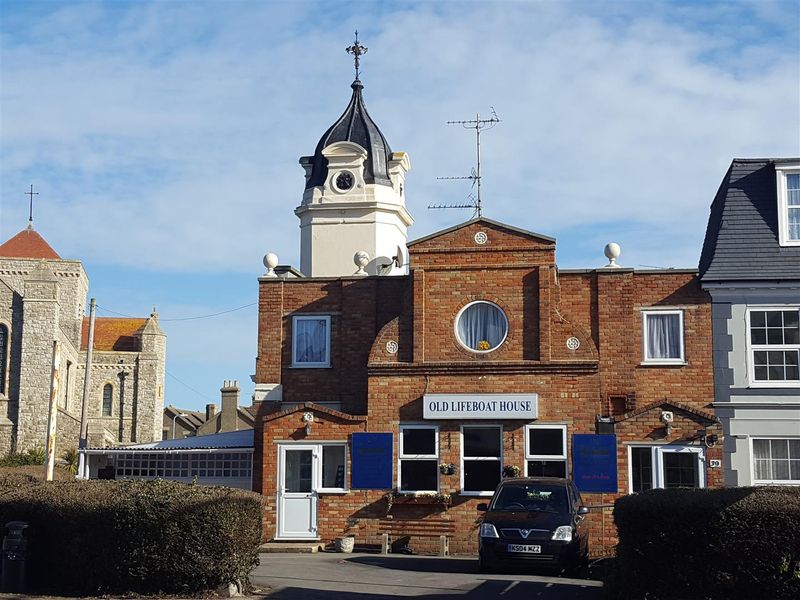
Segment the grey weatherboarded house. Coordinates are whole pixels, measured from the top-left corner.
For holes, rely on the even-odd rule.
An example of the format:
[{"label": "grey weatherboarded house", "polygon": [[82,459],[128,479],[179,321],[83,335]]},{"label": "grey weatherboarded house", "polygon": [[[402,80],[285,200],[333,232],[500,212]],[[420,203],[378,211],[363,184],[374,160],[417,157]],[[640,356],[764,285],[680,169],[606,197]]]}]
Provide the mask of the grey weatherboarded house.
[{"label": "grey weatherboarded house", "polygon": [[724,429],[725,481],[727,485],[800,484],[800,300],[800,158],[774,158],[770,159],[734,159],[713,201],[699,267],[701,284],[712,296],[715,391],[715,407]]}]

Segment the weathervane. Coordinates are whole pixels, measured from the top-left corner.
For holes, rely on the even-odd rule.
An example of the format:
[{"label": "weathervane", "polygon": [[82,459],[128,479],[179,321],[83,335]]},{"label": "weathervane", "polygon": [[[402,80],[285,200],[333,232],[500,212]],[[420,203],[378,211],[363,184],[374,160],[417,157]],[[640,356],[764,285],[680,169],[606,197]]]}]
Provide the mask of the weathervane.
[{"label": "weathervane", "polygon": [[25,195],[29,195],[30,199],[29,212],[29,220],[28,227],[32,229],[32,221],[33,223],[32,215],[33,195],[39,195],[39,193],[34,191],[34,187],[31,183],[29,192],[25,192]]},{"label": "weathervane", "polygon": [[481,183],[481,163],[480,136],[482,131],[493,128],[500,120],[493,107],[491,108],[492,116],[487,119],[481,119],[480,115],[476,113],[476,118],[471,120],[446,121],[449,124],[459,124],[466,129],[474,129],[476,133],[476,168],[473,168],[469,176],[453,177],[439,177],[436,179],[447,180],[471,180],[474,188],[476,186],[476,196],[469,195],[471,202],[467,204],[443,205],[429,205],[428,209],[465,209],[470,208],[474,210],[474,216],[480,218],[482,214]]},{"label": "weathervane", "polygon": [[355,79],[359,80],[360,57],[368,52],[368,48],[361,45],[358,39],[358,32],[356,29],[354,44],[346,48],[346,52],[353,55],[354,59],[355,69]]}]

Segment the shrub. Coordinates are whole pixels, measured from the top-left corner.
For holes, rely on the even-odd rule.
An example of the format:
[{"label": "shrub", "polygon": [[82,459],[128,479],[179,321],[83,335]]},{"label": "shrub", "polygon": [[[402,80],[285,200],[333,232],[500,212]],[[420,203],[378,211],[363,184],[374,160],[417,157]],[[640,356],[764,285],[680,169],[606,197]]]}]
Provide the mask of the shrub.
[{"label": "shrub", "polygon": [[62,462],[60,466],[65,469],[71,474],[76,475],[79,463],[79,454],[77,448],[69,448],[63,452],[61,456]]},{"label": "shrub", "polygon": [[12,467],[34,465],[43,465],[45,461],[45,450],[41,447],[34,447],[23,453],[8,455],[0,459],[0,467]]},{"label": "shrub", "polygon": [[709,490],[681,489],[657,490],[621,497],[615,502],[614,517],[619,539],[614,570],[607,583],[610,597],[620,600],[728,600],[762,598],[779,599],[800,598],[800,488],[786,487],[728,488]]},{"label": "shrub", "polygon": [[260,496],[254,493],[226,488],[198,486],[169,481],[100,481],[32,482],[12,477],[0,478],[0,525],[16,519],[30,523],[28,564],[29,582],[41,591],[87,594],[122,592],[153,593],[157,592],[182,593],[204,590],[235,580],[246,581],[249,572],[257,563],[262,520]]}]

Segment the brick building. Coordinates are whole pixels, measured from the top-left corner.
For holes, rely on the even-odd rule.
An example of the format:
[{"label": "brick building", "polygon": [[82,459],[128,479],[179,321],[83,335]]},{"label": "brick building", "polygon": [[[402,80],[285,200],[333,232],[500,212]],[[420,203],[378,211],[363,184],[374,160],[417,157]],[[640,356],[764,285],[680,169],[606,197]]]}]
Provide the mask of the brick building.
[{"label": "brick building", "polygon": [[[354,81],[352,99],[343,116],[323,135],[313,157],[303,157],[307,185],[300,205],[302,277],[283,277],[276,273],[277,256],[265,256],[267,274],[259,279],[259,325],[254,399],[259,407],[254,439],[254,489],[265,496],[265,538],[279,540],[328,540],[350,532],[362,543],[376,543],[386,518],[450,522],[454,532],[449,546],[454,553],[477,550],[477,505],[490,497],[505,470],[519,469],[520,474],[577,477],[577,446],[589,440],[612,440],[602,469],[581,455],[583,489],[609,489],[607,493],[584,493],[585,504],[607,503],[617,495],[656,487],[721,485],[721,431],[712,410],[711,302],[693,270],[636,271],[615,266],[584,270],[558,270],[555,239],[481,217],[406,244],[405,227],[410,224],[402,187],[411,162],[405,153],[393,153],[364,108],[361,81]],[[598,510],[589,516],[595,551],[611,544],[614,535],[609,512]],[[379,245],[388,223],[394,223],[392,243],[400,240],[391,251]],[[411,538],[412,548],[426,551],[425,539]]]},{"label": "brick building", "polygon": [[[450,494],[450,505],[396,498],[390,512],[399,517],[441,518],[443,512],[458,525],[451,547],[455,552],[476,550],[476,504],[493,491],[504,465],[518,466],[524,475],[572,476],[572,436],[606,431],[617,435],[618,493],[676,485],[712,486],[721,484],[722,470],[708,465],[721,457],[718,424],[709,407],[713,399],[710,303],[693,270],[639,271],[621,268],[558,270],[554,240],[481,218],[409,244],[410,274],[398,277],[260,278],[259,349],[255,381],[280,384],[281,400],[263,402],[257,428],[254,488],[265,495],[267,536],[275,539],[317,538],[328,540],[349,530],[365,541],[376,540],[378,522],[387,515],[385,490],[350,490],[352,433],[391,432],[393,441],[392,489]],[[534,414],[505,419],[479,407],[467,418],[426,414],[425,403],[462,400],[486,403],[503,397],[532,402]],[[484,350],[473,349],[457,324],[471,308],[483,303],[500,316],[499,342]],[[310,368],[297,360],[298,324],[309,318],[329,325],[321,363]],[[648,356],[659,349],[642,338],[666,321],[680,337],[676,356]],[[285,490],[301,489],[311,488],[306,517],[292,532]],[[616,494],[584,494],[587,505],[611,500]],[[605,517],[607,535],[612,536],[609,516],[592,515],[598,537]],[[455,475],[440,474],[439,464],[455,464]],[[422,451],[404,452],[409,444]]]}]

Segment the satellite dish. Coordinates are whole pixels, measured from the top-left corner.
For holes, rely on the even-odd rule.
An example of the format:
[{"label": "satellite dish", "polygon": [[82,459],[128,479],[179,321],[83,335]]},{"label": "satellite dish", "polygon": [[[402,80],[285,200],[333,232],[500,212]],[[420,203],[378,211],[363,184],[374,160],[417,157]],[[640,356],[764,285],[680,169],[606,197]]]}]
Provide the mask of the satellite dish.
[{"label": "satellite dish", "polygon": [[392,271],[394,267],[394,259],[386,256],[379,256],[374,259],[371,263],[377,275],[382,276],[389,275]]},{"label": "satellite dish", "polygon": [[397,246],[395,255],[393,258],[394,265],[399,269],[401,269],[405,266],[406,262],[404,250],[401,246]]}]

